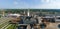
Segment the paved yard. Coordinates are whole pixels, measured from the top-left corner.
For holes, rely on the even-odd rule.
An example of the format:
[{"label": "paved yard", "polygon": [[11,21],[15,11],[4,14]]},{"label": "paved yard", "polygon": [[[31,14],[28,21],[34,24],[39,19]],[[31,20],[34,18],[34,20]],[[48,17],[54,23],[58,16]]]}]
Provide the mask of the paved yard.
[{"label": "paved yard", "polygon": [[51,24],[47,25],[46,29],[60,29],[58,28],[58,24],[60,24],[60,23],[49,23]]}]

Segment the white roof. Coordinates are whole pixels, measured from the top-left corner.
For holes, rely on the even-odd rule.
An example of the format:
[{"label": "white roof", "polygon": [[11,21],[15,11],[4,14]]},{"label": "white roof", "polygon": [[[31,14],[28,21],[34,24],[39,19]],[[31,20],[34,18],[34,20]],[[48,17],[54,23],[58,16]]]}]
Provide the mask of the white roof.
[{"label": "white roof", "polygon": [[56,16],[56,17],[60,17],[60,16]]},{"label": "white roof", "polygon": [[45,18],[55,18],[52,16],[44,16],[46,17],[42,17]]},{"label": "white roof", "polygon": [[8,16],[20,16],[20,14],[8,14]]}]

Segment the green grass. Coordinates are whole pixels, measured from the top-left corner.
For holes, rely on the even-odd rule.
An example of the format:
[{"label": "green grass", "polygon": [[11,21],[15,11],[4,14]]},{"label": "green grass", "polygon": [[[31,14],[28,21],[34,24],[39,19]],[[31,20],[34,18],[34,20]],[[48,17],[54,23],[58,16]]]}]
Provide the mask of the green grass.
[{"label": "green grass", "polygon": [[11,26],[6,29],[16,29],[16,24],[12,24]]},{"label": "green grass", "polygon": [[8,24],[7,22],[2,24],[1,23],[0,28],[1,28]]},{"label": "green grass", "polygon": [[[0,29],[4,27],[4,29],[7,28],[7,29],[16,29],[16,24],[9,24],[9,20],[13,18],[4,18],[4,17],[0,18]],[[11,25],[10,27],[9,25]],[[6,26],[5,28],[4,26]],[[8,25],[7,24],[8,24]],[[7,25],[7,26],[6,25]],[[8,26],[9,26],[9,27]],[[8,28],[7,27],[8,27]]]},{"label": "green grass", "polygon": [[14,27],[12,24],[11,26],[6,29],[13,29]]}]

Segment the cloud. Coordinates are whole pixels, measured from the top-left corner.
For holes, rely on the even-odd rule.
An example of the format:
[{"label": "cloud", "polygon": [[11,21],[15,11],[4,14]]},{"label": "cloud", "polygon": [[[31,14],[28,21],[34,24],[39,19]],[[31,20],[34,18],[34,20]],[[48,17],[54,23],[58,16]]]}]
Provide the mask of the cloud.
[{"label": "cloud", "polygon": [[17,5],[19,3],[16,1],[14,1],[14,5]]},{"label": "cloud", "polygon": [[[41,4],[35,7],[35,8],[44,9],[60,9],[60,4],[59,0],[49,0],[49,3],[42,2],[44,3],[42,4]],[[47,1],[48,0],[46,0],[46,1]]]},{"label": "cloud", "polygon": [[[39,9],[60,9],[60,0],[13,0],[13,1],[8,0],[7,2],[5,1],[5,2],[4,1],[2,2],[2,0],[0,5],[0,7],[2,7],[2,8],[39,8]],[[4,5],[4,4],[8,4],[8,5]],[[5,7],[5,6],[7,6]],[[3,2],[4,2],[4,3]],[[13,4],[12,4],[13,3]],[[3,6],[3,7],[2,6]],[[8,7],[9,6],[9,7]]]},{"label": "cloud", "polygon": [[21,1],[14,1],[13,4],[14,4],[13,7],[16,8],[21,8],[26,9],[24,8],[29,8],[29,4],[20,0]]},{"label": "cloud", "polygon": [[[30,4],[29,4],[24,1],[25,2],[21,1],[20,2],[19,4],[17,1],[14,2],[15,5],[20,4],[21,5],[16,7],[23,8],[34,8],[45,9],[60,9],[60,1],[59,3],[60,0],[41,0],[41,3],[43,3],[35,6],[33,5],[34,6],[30,6]],[[33,0],[36,1],[38,0]]]},{"label": "cloud", "polygon": [[49,0],[41,0],[42,3],[49,3],[51,1]]}]

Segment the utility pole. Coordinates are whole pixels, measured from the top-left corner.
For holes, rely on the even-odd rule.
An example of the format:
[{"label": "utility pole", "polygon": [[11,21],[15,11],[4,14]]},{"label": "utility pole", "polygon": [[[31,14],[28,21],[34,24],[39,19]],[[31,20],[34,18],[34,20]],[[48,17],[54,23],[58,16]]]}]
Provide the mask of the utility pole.
[{"label": "utility pole", "polygon": [[25,15],[25,11],[24,9],[24,13]]},{"label": "utility pole", "polygon": [[[55,20],[56,20],[56,12],[55,12],[55,16],[54,17],[55,17]],[[56,21],[55,22],[56,22]]]}]

